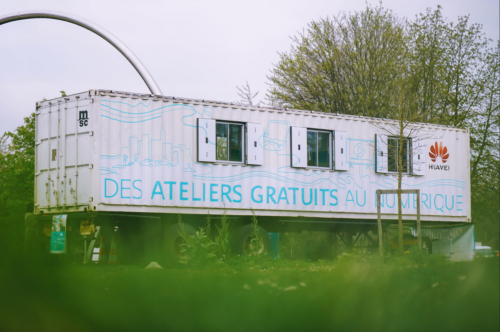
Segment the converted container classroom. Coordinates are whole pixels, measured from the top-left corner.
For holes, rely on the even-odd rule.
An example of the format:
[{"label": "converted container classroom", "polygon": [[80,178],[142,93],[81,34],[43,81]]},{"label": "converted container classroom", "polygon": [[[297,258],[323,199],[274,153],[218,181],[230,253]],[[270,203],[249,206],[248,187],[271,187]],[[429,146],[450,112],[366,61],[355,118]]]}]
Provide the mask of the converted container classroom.
[{"label": "converted container classroom", "polygon": [[[202,221],[209,212],[213,217],[223,213],[242,220],[255,213],[263,223],[273,223],[274,228],[287,222],[322,223],[373,221],[377,220],[376,189],[397,189],[397,140],[382,129],[390,120],[308,111],[239,105],[212,101],[100,90],[91,90],[83,93],[37,103],[36,130],[35,214],[67,214],[70,220],[72,215],[125,215],[167,217],[180,214]],[[422,222],[470,222],[469,134],[467,130],[431,124],[417,123],[411,126],[414,132],[403,148],[403,189],[420,189],[421,217]],[[382,195],[381,203],[384,220],[397,219],[397,195]],[[402,196],[402,206],[405,219],[415,219],[417,197],[413,193]]]}]

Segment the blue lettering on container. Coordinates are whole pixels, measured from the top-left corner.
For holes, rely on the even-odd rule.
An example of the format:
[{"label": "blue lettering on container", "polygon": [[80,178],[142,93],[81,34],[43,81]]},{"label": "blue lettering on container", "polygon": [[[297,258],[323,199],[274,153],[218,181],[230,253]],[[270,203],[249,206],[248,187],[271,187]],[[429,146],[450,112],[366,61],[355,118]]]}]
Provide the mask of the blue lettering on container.
[{"label": "blue lettering on container", "polygon": [[259,200],[256,200],[254,197],[254,191],[257,189],[262,189],[262,187],[260,186],[256,186],[252,188],[251,193],[251,198],[253,202],[258,203],[262,203],[263,201],[263,196],[259,194],[259,196],[258,194]]},{"label": "blue lettering on container", "polygon": [[189,182],[180,182],[180,200],[188,200],[188,198],[183,196],[183,193],[189,192],[188,191],[187,189],[183,189],[184,186],[189,184],[187,183]]},{"label": "blue lettering on container", "polygon": [[285,187],[282,187],[279,194],[278,201],[278,205],[282,199],[286,200],[287,206],[289,203]]},{"label": "blue lettering on container", "polygon": [[356,202],[358,206],[364,206],[366,203],[366,193],[365,189],[363,192],[364,196],[363,204],[361,205],[358,200],[358,192],[356,189]]},{"label": "blue lettering on container", "polygon": [[128,187],[124,187],[124,180],[126,183],[126,181],[130,182],[132,180],[128,179],[122,179],[121,182],[121,188],[120,190],[121,198],[130,198],[130,196],[123,196],[123,190],[129,190],[132,188]]},{"label": "blue lettering on container", "polygon": [[[346,201],[345,205],[347,206],[348,201],[349,202],[353,202],[354,205],[354,198],[350,190],[349,189],[346,197]],[[349,200],[349,196],[351,197]]]},{"label": "blue lettering on container", "polygon": [[334,199],[335,199],[335,203],[331,204],[333,203],[330,203],[330,206],[337,206],[338,204],[338,198],[334,195],[333,194],[334,192],[338,192],[338,190],[337,189],[333,189],[331,190],[330,191],[330,197]]},{"label": "blue lettering on container", "polygon": [[296,192],[298,189],[299,188],[289,187],[288,190],[292,190],[293,194],[293,205],[297,204],[296,203]]},{"label": "blue lettering on container", "polygon": [[304,197],[305,199],[304,194],[304,188],[302,188],[302,203],[305,205],[310,205],[312,203],[313,199],[313,192],[311,187],[310,189],[310,198],[309,202],[306,203]]},{"label": "blue lettering on container", "polygon": [[141,199],[142,197],[142,190],[134,185],[136,184],[134,183],[138,182],[142,182],[142,180],[136,180],[132,182],[132,184],[133,188],[139,191],[140,192],[140,196],[138,197],[133,196],[132,198],[135,199]]},{"label": "blue lettering on container", "polygon": [[[221,199],[223,203],[224,201],[224,196],[226,196],[229,202],[233,202],[232,201],[229,195],[231,191],[231,186],[230,186],[226,184],[222,184],[221,187]],[[229,189],[227,191],[223,190],[225,189]]]},{"label": "blue lettering on container", "polygon": [[235,194],[239,196],[239,200],[233,200],[234,203],[240,203],[242,200],[242,196],[240,192],[235,189],[240,188],[241,188],[241,185],[237,185],[233,187],[233,190]]},{"label": "blue lettering on container", "polygon": [[201,198],[195,198],[195,186],[193,181],[192,186],[192,200],[195,201],[201,201]]},{"label": "blue lettering on container", "polygon": [[268,186],[267,189],[267,193],[266,198],[267,204],[269,204],[269,200],[270,198],[275,205],[276,203],[276,202],[273,196],[276,192],[276,189],[273,187]]},{"label": "blue lettering on container", "polygon": [[[163,200],[165,199],[163,192],[162,186],[160,181],[156,181],[154,186],[153,191],[151,198],[152,199],[154,199],[154,196],[157,195],[161,195]],[[157,188],[159,188],[159,191],[157,191]]]},{"label": "blue lettering on container", "polygon": [[217,184],[210,184],[210,201],[213,202],[218,202],[218,199],[214,199],[213,196],[213,195],[218,193],[218,191],[214,191],[213,188],[213,187],[217,187],[219,185]]},{"label": "blue lettering on container", "polygon": [[169,186],[170,193],[169,198],[171,201],[173,198],[173,185],[177,184],[176,183],[176,182],[169,181],[165,181],[164,184],[168,184]]},{"label": "blue lettering on container", "polygon": [[443,201],[444,200],[443,196],[440,194],[436,194],[434,200],[434,205],[436,209],[444,213],[443,206],[444,208],[444,202],[442,202],[443,204],[439,208],[436,204],[436,200],[439,195]]},{"label": "blue lettering on container", "polygon": [[[115,196],[118,192],[118,183],[114,180],[107,178],[106,178],[104,182],[104,187],[105,197],[107,198],[111,198]],[[108,195],[107,188],[107,181],[111,181],[115,183],[116,187],[115,193],[112,195]]]}]

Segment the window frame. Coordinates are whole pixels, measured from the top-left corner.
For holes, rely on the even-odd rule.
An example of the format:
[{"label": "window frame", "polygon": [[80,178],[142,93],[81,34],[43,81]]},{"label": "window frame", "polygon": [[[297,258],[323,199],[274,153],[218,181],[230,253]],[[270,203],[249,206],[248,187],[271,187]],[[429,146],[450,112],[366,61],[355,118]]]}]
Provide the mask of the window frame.
[{"label": "window frame", "polygon": [[[333,140],[334,138],[333,131],[329,130],[310,128],[306,128],[306,135],[308,135],[310,131],[312,132],[321,133],[325,133],[329,134],[329,138],[328,142],[329,146],[329,165],[328,167],[316,166],[312,166],[306,165],[307,169],[329,170],[333,169],[334,162],[333,149],[334,144]],[[316,148],[317,158],[317,164],[319,164],[319,158],[318,143],[317,145],[317,150]],[[307,143],[306,150],[307,148],[306,156],[309,150],[309,145],[306,137],[306,145]],[[309,160],[307,158],[307,164]]]},{"label": "window frame", "polygon": [[[398,169],[399,165],[398,165],[397,161],[399,154],[399,137],[393,136],[387,136],[387,173],[390,174],[398,174]],[[411,152],[412,150],[412,138],[404,138],[405,141],[406,139],[407,145],[407,170],[402,172],[402,175],[412,175],[413,157]],[[391,140],[395,140],[397,144],[397,154],[398,154],[396,158],[396,171],[391,171],[389,170],[390,164],[390,160],[391,155],[389,152],[390,143],[388,142]]]},{"label": "window frame", "polygon": [[[242,122],[229,121],[223,120],[215,120],[215,146],[216,150],[215,155],[216,160],[215,163],[234,164],[246,164],[246,154],[245,139],[246,123]],[[238,125],[242,127],[241,136],[241,145],[242,157],[242,161],[230,161],[229,158],[230,149],[229,148],[229,125]],[[228,160],[221,160],[217,159],[217,124],[224,124],[228,125],[227,136],[228,140],[227,155]]]}]

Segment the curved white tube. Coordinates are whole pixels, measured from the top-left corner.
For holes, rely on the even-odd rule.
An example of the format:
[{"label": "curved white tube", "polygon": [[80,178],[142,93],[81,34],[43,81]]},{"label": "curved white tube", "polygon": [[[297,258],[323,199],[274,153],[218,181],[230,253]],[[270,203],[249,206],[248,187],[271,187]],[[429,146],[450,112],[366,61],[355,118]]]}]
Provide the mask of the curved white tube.
[{"label": "curved white tube", "polygon": [[114,46],[133,66],[145,82],[152,94],[157,95],[162,95],[162,92],[153,78],[147,69],[129,48],[116,37],[101,27],[89,21],[75,16],[64,13],[51,11],[38,11],[27,11],[9,14],[4,16],[0,16],[0,25],[20,20],[42,18],[59,20],[75,24],[84,28],[96,34]]}]

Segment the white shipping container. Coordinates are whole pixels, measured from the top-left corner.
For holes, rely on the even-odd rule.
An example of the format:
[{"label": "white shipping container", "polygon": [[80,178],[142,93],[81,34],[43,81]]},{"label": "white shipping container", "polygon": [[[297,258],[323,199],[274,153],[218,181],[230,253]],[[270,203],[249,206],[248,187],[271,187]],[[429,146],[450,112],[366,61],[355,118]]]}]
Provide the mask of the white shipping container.
[{"label": "white shipping container", "polygon": [[[397,178],[391,156],[395,141],[381,129],[389,120],[317,112],[267,108],[209,101],[99,90],[91,90],[80,94],[38,103],[36,114],[36,163],[35,200],[36,212],[61,213],[90,211],[158,213],[218,214],[224,209],[231,215],[248,215],[252,213],[265,216],[376,219],[376,189],[397,189]],[[407,144],[407,172],[403,179],[403,189],[421,189],[421,220],[429,221],[470,222],[469,132],[465,130],[429,124],[414,124],[414,136]],[[383,195],[381,202],[386,219],[397,219],[397,195]],[[415,217],[417,196],[405,194],[402,198],[403,214]]]}]

